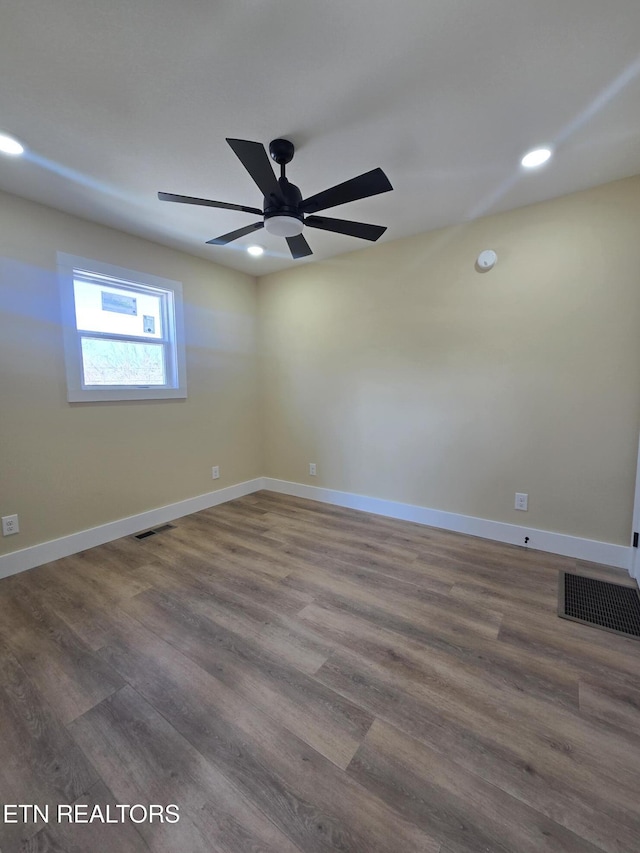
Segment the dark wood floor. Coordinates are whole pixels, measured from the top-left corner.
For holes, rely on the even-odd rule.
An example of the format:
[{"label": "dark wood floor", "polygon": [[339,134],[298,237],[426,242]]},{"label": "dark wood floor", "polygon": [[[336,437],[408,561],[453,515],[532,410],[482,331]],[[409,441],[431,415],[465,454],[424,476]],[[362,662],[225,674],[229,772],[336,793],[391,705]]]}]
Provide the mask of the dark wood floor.
[{"label": "dark wood floor", "polygon": [[164,853],[489,853],[636,853],[640,848],[640,642],[556,618],[557,571],[561,568],[625,580],[627,576],[602,567],[265,492],[179,520],[175,529],[145,540],[123,539],[0,582],[0,799],[1,803],[179,804],[179,824],[0,825],[0,849],[81,853],[160,851]]}]

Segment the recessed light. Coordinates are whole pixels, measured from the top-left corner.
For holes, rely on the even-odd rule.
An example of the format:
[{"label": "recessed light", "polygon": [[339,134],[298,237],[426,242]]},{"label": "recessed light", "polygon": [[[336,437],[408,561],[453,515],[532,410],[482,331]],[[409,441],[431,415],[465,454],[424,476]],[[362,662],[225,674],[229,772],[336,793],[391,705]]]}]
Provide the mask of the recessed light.
[{"label": "recessed light", "polygon": [[264,252],[264,247],[257,245],[252,245],[247,248],[247,252],[251,255],[255,257],[261,256]]},{"label": "recessed light", "polygon": [[16,139],[4,134],[0,134],[0,152],[6,154],[16,156],[20,155],[24,153],[24,148]]},{"label": "recessed light", "polygon": [[540,148],[531,151],[522,158],[521,163],[525,168],[535,168],[540,166],[547,162],[553,154],[550,148]]}]

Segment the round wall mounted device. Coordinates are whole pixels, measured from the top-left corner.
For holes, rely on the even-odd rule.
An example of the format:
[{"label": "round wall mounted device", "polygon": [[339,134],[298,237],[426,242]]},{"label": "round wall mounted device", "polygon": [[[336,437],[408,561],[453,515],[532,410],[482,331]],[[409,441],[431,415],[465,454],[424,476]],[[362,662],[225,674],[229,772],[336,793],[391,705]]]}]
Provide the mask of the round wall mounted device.
[{"label": "round wall mounted device", "polygon": [[497,260],[497,255],[495,251],[491,250],[484,250],[479,255],[476,262],[477,268],[482,271],[489,271],[494,267]]}]

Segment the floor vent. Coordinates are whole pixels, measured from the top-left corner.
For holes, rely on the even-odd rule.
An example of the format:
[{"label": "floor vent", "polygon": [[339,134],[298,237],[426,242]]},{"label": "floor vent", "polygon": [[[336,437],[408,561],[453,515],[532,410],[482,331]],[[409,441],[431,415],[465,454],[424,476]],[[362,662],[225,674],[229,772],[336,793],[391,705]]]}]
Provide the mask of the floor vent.
[{"label": "floor vent", "polygon": [[147,538],[155,535],[175,528],[175,525],[167,523],[156,528],[139,533],[140,534],[135,534],[134,538],[138,540],[143,540]]},{"label": "floor vent", "polygon": [[589,625],[629,637],[640,638],[640,592],[637,588],[613,583],[569,573],[559,572],[559,592],[558,615],[563,618]]}]

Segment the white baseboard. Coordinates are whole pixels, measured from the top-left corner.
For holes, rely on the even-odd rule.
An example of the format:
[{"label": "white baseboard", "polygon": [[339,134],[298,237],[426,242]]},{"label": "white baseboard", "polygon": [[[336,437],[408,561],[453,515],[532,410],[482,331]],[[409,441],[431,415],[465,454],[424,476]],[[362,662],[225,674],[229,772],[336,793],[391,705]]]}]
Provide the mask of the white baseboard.
[{"label": "white baseboard", "polygon": [[263,488],[263,477],[251,480],[121,519],[4,555],[0,557],[0,579],[105,543],[176,519],[183,516],[250,494]]},{"label": "white baseboard", "polygon": [[276,492],[350,508],[384,516],[405,520],[501,542],[518,545],[524,545],[525,536],[530,538],[527,547],[538,550],[578,559],[600,563],[630,571],[631,551],[629,547],[548,531],[541,530],[402,503],[298,483],[263,477],[263,488]]},{"label": "white baseboard", "polygon": [[105,524],[63,537],[0,556],[0,578],[6,577],[172,520],[265,489],[289,495],[332,504],[515,545],[523,545],[525,536],[529,537],[528,548],[621,568],[630,571],[631,548],[619,545],[530,528],[392,501],[265,477],[258,478]]}]

